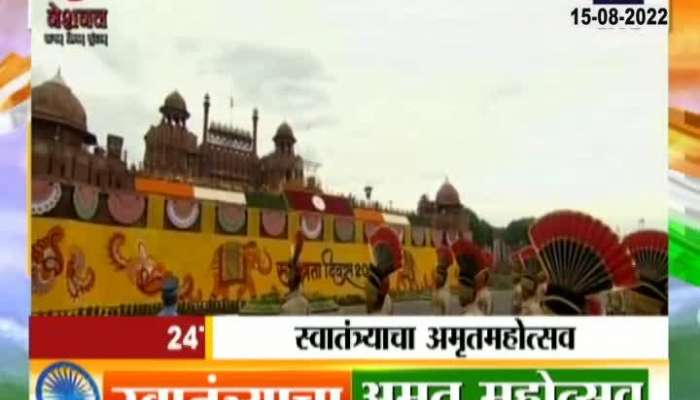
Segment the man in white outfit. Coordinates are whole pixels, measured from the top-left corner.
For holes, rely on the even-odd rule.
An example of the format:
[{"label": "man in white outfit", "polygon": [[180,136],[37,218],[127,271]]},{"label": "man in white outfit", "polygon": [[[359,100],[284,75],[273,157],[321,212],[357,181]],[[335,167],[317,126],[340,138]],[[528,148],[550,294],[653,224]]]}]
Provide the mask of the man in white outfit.
[{"label": "man in white outfit", "polygon": [[458,298],[452,294],[449,285],[448,274],[449,268],[453,261],[452,255],[448,246],[444,245],[437,249],[437,254],[438,264],[436,270],[436,278],[435,282],[436,286],[433,295],[432,308],[433,306],[433,314],[438,315],[457,315],[461,313],[461,307]]},{"label": "man in white outfit", "polygon": [[178,316],[177,305],[178,299],[179,285],[179,281],[174,277],[169,277],[164,280],[161,296],[162,298],[163,306],[162,310],[158,314],[158,316]]},{"label": "man in white outfit", "polygon": [[463,315],[484,315],[477,302],[476,281],[476,277],[483,268],[484,264],[481,249],[474,243],[465,239],[459,239],[452,244],[452,252],[456,260],[459,267],[459,300],[463,310]]},{"label": "man in white outfit", "polygon": [[533,276],[529,275],[524,275],[521,280],[522,292],[522,298],[521,315],[543,315],[544,313],[541,304],[542,299],[538,293],[538,288],[540,287]]},{"label": "man in white outfit", "polygon": [[522,290],[521,277],[520,275],[516,275],[513,279],[512,305],[512,315],[519,315],[521,314],[523,298]]},{"label": "man in white outfit", "polygon": [[493,315],[493,301],[491,292],[488,286],[490,278],[490,273],[488,269],[484,269],[476,276],[476,285],[477,291],[476,300],[477,304],[483,315]]}]

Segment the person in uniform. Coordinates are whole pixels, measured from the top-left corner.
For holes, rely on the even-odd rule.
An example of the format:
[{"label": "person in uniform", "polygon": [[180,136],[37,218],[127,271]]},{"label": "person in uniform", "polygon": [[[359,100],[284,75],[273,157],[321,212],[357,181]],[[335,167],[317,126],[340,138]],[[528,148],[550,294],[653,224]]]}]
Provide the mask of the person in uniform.
[{"label": "person in uniform", "polygon": [[484,268],[476,277],[476,299],[478,307],[482,311],[483,315],[493,315],[493,298],[490,290],[488,286],[490,279],[490,272],[488,268]]},{"label": "person in uniform", "polygon": [[542,271],[534,249],[530,246],[526,246],[519,253],[520,262],[522,266],[521,286],[522,288],[522,300],[521,315],[541,315],[544,313],[541,305],[546,288],[546,274]]},{"label": "person in uniform", "polygon": [[179,284],[178,279],[172,276],[165,279],[163,283],[161,296],[163,307],[157,316],[178,316],[177,308]]},{"label": "person in uniform", "polygon": [[519,273],[516,273],[513,278],[512,304],[511,309],[511,315],[519,315],[521,314],[523,298],[522,290],[521,277]]},{"label": "person in uniform", "polygon": [[389,294],[391,274],[402,267],[403,263],[403,250],[398,237],[395,232],[386,226],[382,226],[376,230],[369,240],[370,250],[373,259],[365,286],[366,308],[368,314],[390,315],[393,314],[393,305]]},{"label": "person in uniform", "polygon": [[302,290],[302,281],[303,276],[299,260],[303,249],[304,239],[301,231],[297,231],[295,238],[295,242],[292,248],[292,256],[289,264],[288,275],[288,286],[290,291],[286,297],[285,303],[282,306],[282,315],[310,315],[310,309],[309,301],[304,296]]},{"label": "person in uniform", "polygon": [[493,258],[490,252],[484,249],[482,253],[483,268],[476,277],[477,304],[484,315],[492,315],[493,311],[493,298],[490,290],[488,286],[490,281],[490,270],[493,266]]},{"label": "person in uniform", "polygon": [[584,310],[584,314],[596,316],[602,316],[607,314],[607,300],[606,302],[608,292],[589,296],[586,299],[586,305]]},{"label": "person in uniform", "polygon": [[510,258],[512,267],[513,281],[511,315],[521,315],[523,297],[522,292],[522,284],[521,280],[523,271],[523,267],[520,261],[518,252],[512,253]]},{"label": "person in uniform", "polygon": [[453,261],[451,250],[446,244],[446,239],[443,237],[443,245],[436,250],[437,254],[438,264],[436,270],[436,287],[434,291],[432,305],[434,315],[455,315],[460,313],[461,308],[458,299],[451,292],[449,284],[448,274],[449,268]]},{"label": "person in uniform", "polygon": [[543,315],[543,310],[541,304],[542,299],[538,294],[537,288],[539,287],[537,280],[530,275],[523,275],[522,280],[522,298],[523,298],[521,310],[521,315]]},{"label": "person in uniform", "polygon": [[474,242],[461,238],[452,243],[452,252],[456,260],[459,267],[459,300],[462,310],[462,315],[484,315],[477,302],[477,276],[484,267],[483,256],[480,248]]}]

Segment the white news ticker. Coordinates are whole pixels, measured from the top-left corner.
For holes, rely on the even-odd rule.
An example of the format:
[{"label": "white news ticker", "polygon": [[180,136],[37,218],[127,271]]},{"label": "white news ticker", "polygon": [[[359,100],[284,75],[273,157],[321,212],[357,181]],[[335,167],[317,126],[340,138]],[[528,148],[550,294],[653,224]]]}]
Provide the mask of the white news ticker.
[{"label": "white news ticker", "polygon": [[[385,317],[350,316],[342,317],[275,317],[222,316],[213,318],[213,359],[297,360],[310,359],[404,359],[423,360],[456,359],[456,347],[448,346],[446,350],[428,348],[431,327],[495,327],[514,328],[518,327],[515,317],[406,317],[393,316]],[[485,346],[481,351],[466,349],[464,359],[501,360],[552,360],[556,359],[583,360],[668,360],[668,317],[617,317],[519,317],[526,328],[561,328],[576,327],[574,349],[540,350],[496,350]],[[310,347],[306,350],[300,350],[297,346],[297,337],[301,333],[294,328],[344,328],[346,319],[350,320],[350,327],[415,327],[415,341],[413,350],[390,349],[385,351],[362,347],[346,350],[321,350]]]}]

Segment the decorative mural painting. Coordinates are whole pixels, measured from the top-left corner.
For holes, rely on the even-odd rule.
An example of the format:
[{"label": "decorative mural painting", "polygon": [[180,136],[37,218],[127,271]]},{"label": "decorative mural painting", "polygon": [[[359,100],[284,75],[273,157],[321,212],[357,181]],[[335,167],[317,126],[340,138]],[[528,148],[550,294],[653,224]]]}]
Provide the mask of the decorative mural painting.
[{"label": "decorative mural painting", "polygon": [[242,300],[246,294],[253,298],[257,298],[255,280],[262,276],[267,276],[271,273],[273,266],[272,258],[268,251],[261,247],[254,241],[250,241],[244,244],[232,241],[221,244],[215,251],[210,266],[213,273],[213,286],[210,298],[230,300],[230,291],[236,288],[234,300]]},{"label": "decorative mural painting", "polygon": [[54,226],[48,231],[46,235],[37,240],[32,246],[31,253],[31,263],[32,291],[32,295],[42,295],[48,293],[53,287],[58,276],[63,272],[64,266],[64,257],[61,251],[60,244],[66,234],[61,226]]},{"label": "decorative mural painting", "polygon": [[[176,276],[181,282],[181,301],[213,300],[244,301],[285,293],[290,244],[285,234],[287,226],[286,213],[279,211],[281,238],[257,237],[233,237],[216,233],[212,227],[210,233],[183,235],[180,230],[137,226],[117,228],[113,225],[49,217],[32,219],[32,270],[33,312],[69,310],[79,307],[159,303],[163,280],[169,276]],[[370,251],[365,243],[354,241],[356,220],[334,217],[337,225],[335,235],[350,242],[310,241],[301,258],[305,294],[331,298],[339,301],[354,301],[362,297],[371,259]],[[407,249],[404,268],[392,278],[392,291],[419,291],[426,286],[426,276],[435,266],[435,250],[428,247]],[[235,206],[228,215],[240,225],[247,209]],[[163,217],[167,218],[163,202]],[[261,218],[260,229],[265,229]]]},{"label": "decorative mural painting", "polygon": [[[128,277],[129,281],[144,295],[152,297],[160,294],[165,279],[173,275],[163,263],[157,261],[149,255],[146,245],[143,241],[138,241],[136,251],[136,255],[129,257],[125,257],[121,251],[124,246],[125,240],[125,235],[118,232],[113,234],[109,241],[108,250],[111,263],[115,266],[118,271],[124,271]],[[197,300],[202,297],[200,292],[195,296],[194,289],[194,280],[189,273],[181,277],[179,298],[182,300]]]},{"label": "decorative mural painting", "polygon": [[60,246],[65,238],[65,232],[62,226],[54,226],[42,237],[32,244],[31,257],[32,295],[44,295],[52,291],[58,278],[62,275],[65,268],[66,276],[67,291],[72,301],[76,301],[93,288],[96,280],[95,270],[87,265],[85,256],[82,250],[76,246],[71,246],[69,250],[69,256],[67,264]]},{"label": "decorative mural painting", "polygon": [[76,301],[83,295],[90,291],[94,287],[96,279],[95,273],[92,267],[88,266],[84,252],[76,246],[71,246],[69,253],[69,258],[66,269],[67,286],[68,292],[72,299]]}]

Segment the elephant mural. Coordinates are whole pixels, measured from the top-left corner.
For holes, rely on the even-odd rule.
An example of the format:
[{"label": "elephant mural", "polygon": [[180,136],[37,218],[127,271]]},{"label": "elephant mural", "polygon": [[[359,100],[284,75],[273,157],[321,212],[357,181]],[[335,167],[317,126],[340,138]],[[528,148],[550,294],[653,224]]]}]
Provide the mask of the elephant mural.
[{"label": "elephant mural", "polygon": [[[257,295],[253,272],[263,276],[269,275],[273,268],[272,258],[268,252],[252,240],[244,244],[236,242],[227,242],[217,247],[210,265],[213,279],[213,286],[210,298],[216,300],[220,299],[229,300],[242,300],[247,295],[251,298],[256,298]],[[231,290],[235,290],[235,297],[231,299]]]}]

